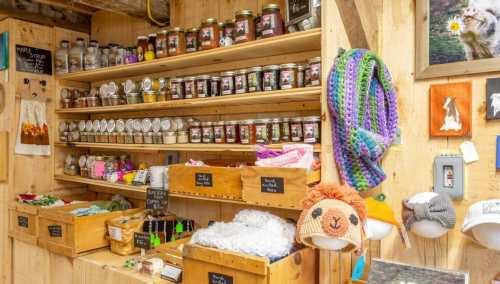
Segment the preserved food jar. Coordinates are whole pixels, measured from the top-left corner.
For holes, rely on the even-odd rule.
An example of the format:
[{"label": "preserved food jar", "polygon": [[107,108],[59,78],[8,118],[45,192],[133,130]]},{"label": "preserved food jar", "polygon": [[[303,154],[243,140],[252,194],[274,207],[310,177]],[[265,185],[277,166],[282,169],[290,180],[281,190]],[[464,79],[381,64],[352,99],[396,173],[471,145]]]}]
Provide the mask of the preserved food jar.
[{"label": "preserved food jar", "polygon": [[179,27],[173,27],[168,33],[168,55],[170,56],[174,56],[184,54],[186,51],[186,42],[184,29]]},{"label": "preserved food jar", "polygon": [[278,90],[279,86],[279,80],[280,66],[278,65],[269,65],[263,67],[263,90],[266,91]]},{"label": "preserved food jar", "polygon": [[311,117],[307,117],[303,118],[303,130],[304,142],[307,143],[313,144],[321,142],[320,141],[320,117],[318,116],[309,116]]},{"label": "preserved food jar", "polygon": [[176,144],[177,142],[177,135],[175,131],[164,131],[163,134],[163,143],[166,144]]},{"label": "preserved food jar", "polygon": [[227,71],[222,73],[221,74],[221,85],[222,95],[230,95],[235,93],[234,78],[235,72],[231,71]]},{"label": "preserved food jar", "polygon": [[216,48],[219,46],[219,27],[216,19],[214,18],[210,18],[202,22],[202,25],[199,34],[200,50],[206,50]]},{"label": "preserved food jar", "polygon": [[226,122],[225,123],[225,129],[226,143],[230,143],[231,144],[240,142],[240,134],[239,121],[228,121]]},{"label": "preserved food jar", "polygon": [[271,120],[269,119],[260,119],[255,122],[256,135],[256,143],[265,144],[270,144],[271,142],[272,129]]},{"label": "preserved food jar", "polygon": [[202,134],[201,123],[197,121],[195,121],[191,123],[189,131],[190,133],[190,143],[201,143],[202,139]]},{"label": "preserved food jar", "polygon": [[118,48],[118,44],[112,43],[109,44],[110,52],[108,58],[108,66],[113,66],[117,65],[117,58]]},{"label": "preserved food jar", "polygon": [[168,31],[166,30],[162,30],[157,33],[156,42],[156,57],[159,58],[167,57],[168,55],[168,49],[167,45]]},{"label": "preserved food jar", "polygon": [[85,46],[85,42],[83,38],[77,38],[75,46],[70,49],[69,54],[69,68],[70,72],[75,72],[82,71],[84,68],[84,60]]},{"label": "preserved food jar", "polygon": [[310,85],[313,86],[317,86],[321,85],[321,57],[314,57],[316,58],[311,58],[308,63],[309,63],[310,69]]},{"label": "preserved food jar", "polygon": [[110,101],[112,106],[116,106],[121,104],[121,99],[119,95],[118,95],[115,94],[110,96]]},{"label": "preserved food jar", "polygon": [[251,10],[241,10],[236,13],[235,27],[234,38],[236,44],[247,42],[255,40],[255,30],[254,17]]},{"label": "preserved food jar", "polygon": [[152,103],[157,102],[157,95],[155,91],[144,91],[143,94],[143,102],[146,103]]},{"label": "preserved food jar", "polygon": [[77,104],[77,107],[82,108],[83,108],[87,107],[87,98],[85,97],[81,97],[76,100]]},{"label": "preserved food jar", "polygon": [[271,139],[272,143],[279,143],[281,140],[281,130],[282,124],[281,126],[282,120],[279,118],[273,118],[271,122]]},{"label": "preserved food jar", "polygon": [[248,92],[258,92],[262,91],[262,67],[258,66],[257,67],[253,67],[249,69],[248,70],[247,76],[248,86]]},{"label": "preserved food jar", "polygon": [[289,64],[284,64],[280,65],[280,88],[283,89],[287,89],[296,88],[297,86],[297,64],[293,63],[287,63]]},{"label": "preserved food jar", "polygon": [[64,74],[69,72],[69,41],[65,40],[62,40],[59,47],[56,52],[56,56],[55,63],[56,74]]},{"label": "preserved food jar", "polygon": [[225,122],[223,121],[219,121],[214,123],[214,142],[218,144],[221,144],[226,142],[225,139],[225,126],[224,128]]},{"label": "preserved food jar", "polygon": [[148,42],[147,49],[144,55],[146,61],[152,60],[155,59],[156,51],[156,37],[157,37],[156,33],[152,33],[148,35]]},{"label": "preserved food jar", "polygon": [[299,142],[303,141],[303,133],[302,122],[302,118],[292,118],[291,121],[290,125],[291,135],[291,141],[294,142]]},{"label": "preserved food jar", "polygon": [[159,82],[157,79],[153,79],[149,77],[145,77],[142,81],[141,85],[144,92],[153,91],[158,91],[160,87]]},{"label": "preserved food jar", "polygon": [[109,67],[109,61],[110,51],[109,47],[105,46],[101,49],[100,66],[103,67]]},{"label": "preserved food jar", "polygon": [[171,79],[171,91],[172,93],[171,98],[174,100],[180,99],[184,99],[184,82],[183,78],[175,78]]},{"label": "preserved food jar", "polygon": [[291,137],[290,136],[290,119],[288,118],[284,118],[282,119],[281,130],[281,141],[286,142],[290,142]]},{"label": "preserved food jar", "polygon": [[164,78],[160,78],[158,79],[159,85],[159,91],[157,95],[157,101],[166,101],[170,93],[169,80],[169,79]]},{"label": "preserved food jar", "polygon": [[154,133],[150,131],[150,132],[143,133],[144,140],[144,144],[153,144],[153,139]]},{"label": "preserved food jar", "polygon": [[247,69],[239,69],[241,70],[237,71],[234,78],[235,78],[235,93],[238,94],[246,93],[248,91],[247,74]]},{"label": "preserved food jar", "polygon": [[264,6],[262,11],[261,24],[262,29],[261,32],[261,38],[267,38],[283,34],[283,21],[282,16],[280,12],[280,6],[277,4],[269,4]]},{"label": "preserved food jar", "polygon": [[145,54],[148,48],[148,37],[144,36],[138,36],[137,39],[137,61],[140,62],[144,61],[145,59]]},{"label": "preserved food jar", "polygon": [[137,49],[136,47],[128,47],[127,49],[127,53],[125,59],[125,64],[129,64],[138,62]]},{"label": "preserved food jar", "polygon": [[304,68],[304,86],[306,87],[311,86],[311,70],[309,64],[306,64]]},{"label": "preserved food jar", "polygon": [[199,29],[195,27],[188,30],[187,31],[185,36],[186,42],[186,52],[189,53],[197,51],[199,49],[198,36]]},{"label": "preserved food jar", "polygon": [[249,120],[245,120],[241,121],[239,125],[240,135],[240,143],[243,144],[256,144],[256,130],[255,121],[250,119]]},{"label": "preserved food jar", "polygon": [[128,93],[126,94],[127,104],[136,104],[141,103],[143,102],[142,97],[140,93]]},{"label": "preserved food jar", "polygon": [[202,129],[202,142],[205,143],[214,143],[214,134],[213,123],[211,122],[203,122],[201,123]]},{"label": "preserved food jar", "polygon": [[196,91],[195,85],[195,81],[196,77],[192,76],[190,76],[184,78],[184,90],[185,88],[184,94],[184,98],[187,99],[191,99],[195,97],[196,95],[195,91]]},{"label": "preserved food jar", "polygon": [[188,143],[189,142],[189,138],[188,131],[178,131],[177,136],[177,143],[184,144]]},{"label": "preserved food jar", "polygon": [[84,69],[87,70],[92,70],[100,68],[100,61],[99,46],[97,41],[93,40],[91,40],[88,47],[86,49],[84,56]]},{"label": "preserved food jar", "polygon": [[133,143],[138,144],[144,144],[144,134],[141,132],[137,132],[133,134]]},{"label": "preserved food jar", "polygon": [[221,77],[217,76],[212,76],[210,79],[210,87],[211,85],[210,92],[210,96],[212,97],[221,96]]},{"label": "preserved food jar", "polygon": [[211,93],[211,89],[210,76],[208,75],[201,75],[197,77],[196,78],[196,93],[198,98],[204,98],[209,97]]},{"label": "preserved food jar", "polygon": [[227,46],[232,45],[234,41],[234,37],[235,21],[236,20],[232,19],[230,20],[226,20],[224,27],[224,31],[223,35],[224,35],[225,46]]}]

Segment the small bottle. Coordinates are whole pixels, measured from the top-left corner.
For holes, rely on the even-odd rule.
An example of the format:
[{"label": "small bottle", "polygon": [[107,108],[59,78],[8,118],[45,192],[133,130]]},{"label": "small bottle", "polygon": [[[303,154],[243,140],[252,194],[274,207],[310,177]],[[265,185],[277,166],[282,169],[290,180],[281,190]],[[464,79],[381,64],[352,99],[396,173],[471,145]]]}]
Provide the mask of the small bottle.
[{"label": "small bottle", "polygon": [[55,66],[56,70],[56,74],[64,74],[69,72],[69,41],[63,39],[60,43],[60,47],[57,49],[56,54]]},{"label": "small bottle", "polygon": [[76,42],[76,45],[70,49],[69,54],[69,71],[71,72],[75,72],[82,71],[84,67],[85,42],[83,38],[78,38]]}]

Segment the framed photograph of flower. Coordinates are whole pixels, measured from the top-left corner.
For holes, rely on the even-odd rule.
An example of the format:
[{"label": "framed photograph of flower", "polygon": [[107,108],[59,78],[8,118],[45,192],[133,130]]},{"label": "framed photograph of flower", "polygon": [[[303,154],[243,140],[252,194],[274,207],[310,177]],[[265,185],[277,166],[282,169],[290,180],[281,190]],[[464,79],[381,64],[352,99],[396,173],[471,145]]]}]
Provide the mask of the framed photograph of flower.
[{"label": "framed photograph of flower", "polygon": [[415,77],[419,79],[497,71],[500,71],[500,1],[496,0],[424,0],[416,2],[416,48]]}]

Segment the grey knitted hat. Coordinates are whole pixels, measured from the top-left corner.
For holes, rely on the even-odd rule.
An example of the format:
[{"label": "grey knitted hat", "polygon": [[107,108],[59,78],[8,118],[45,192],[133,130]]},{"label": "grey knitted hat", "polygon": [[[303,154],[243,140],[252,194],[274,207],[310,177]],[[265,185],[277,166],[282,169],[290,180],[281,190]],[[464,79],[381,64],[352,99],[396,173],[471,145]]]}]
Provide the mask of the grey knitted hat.
[{"label": "grey knitted hat", "polygon": [[402,216],[404,225],[407,230],[411,230],[412,225],[416,222],[424,220],[436,221],[446,228],[451,229],[455,226],[456,220],[456,213],[451,200],[447,195],[439,194],[431,199],[426,203],[409,203],[408,199],[403,200],[403,205]]}]

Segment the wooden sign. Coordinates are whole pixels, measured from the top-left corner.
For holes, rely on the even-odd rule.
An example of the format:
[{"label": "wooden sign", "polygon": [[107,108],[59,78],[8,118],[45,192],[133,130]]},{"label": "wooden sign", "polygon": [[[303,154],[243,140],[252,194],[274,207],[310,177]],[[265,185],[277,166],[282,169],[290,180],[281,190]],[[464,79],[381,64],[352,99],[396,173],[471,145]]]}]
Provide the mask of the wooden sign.
[{"label": "wooden sign", "polygon": [[210,272],[208,274],[208,283],[211,284],[233,284],[233,277],[231,276],[226,275],[218,273]]},{"label": "wooden sign", "polygon": [[52,64],[51,51],[42,49],[36,48],[20,45],[16,45],[16,71],[33,73],[40,74],[52,75]]},{"label": "wooden sign", "polygon": [[29,225],[28,217],[26,216],[18,216],[18,226],[21,227],[27,228],[29,227],[28,223]]},{"label": "wooden sign", "polygon": [[435,137],[471,137],[471,124],[472,120],[471,111],[471,97],[472,89],[471,82],[464,82],[460,83],[456,83],[431,85],[430,90],[430,136]]},{"label": "wooden sign", "polygon": [[283,194],[284,192],[284,179],[281,177],[261,177],[261,192],[266,193],[274,193]]},{"label": "wooden sign", "polygon": [[150,249],[150,244],[151,246],[150,239],[150,235],[146,233],[140,233],[134,232],[134,247],[143,249],[148,250]]},{"label": "wooden sign", "polygon": [[50,237],[62,237],[62,229],[61,225],[49,225],[48,228],[49,233]]},{"label": "wooden sign", "polygon": [[163,189],[151,188],[147,188],[146,208],[148,209],[155,210],[161,210],[166,208],[168,203],[168,191]]},{"label": "wooden sign", "polygon": [[208,173],[195,173],[195,186],[208,187],[213,187],[213,181],[212,174]]}]

